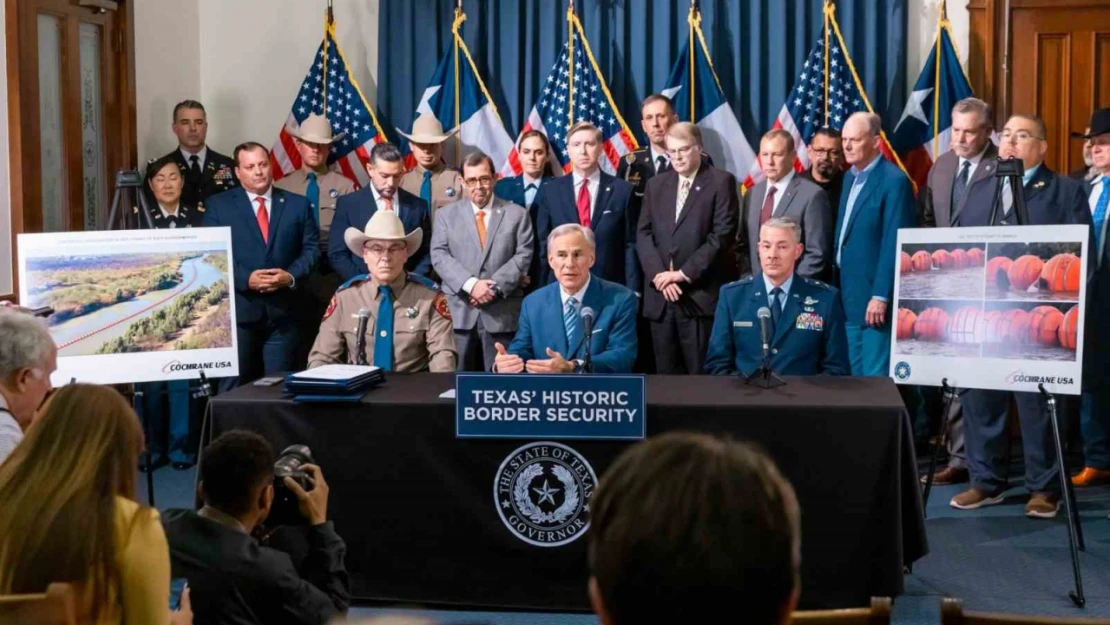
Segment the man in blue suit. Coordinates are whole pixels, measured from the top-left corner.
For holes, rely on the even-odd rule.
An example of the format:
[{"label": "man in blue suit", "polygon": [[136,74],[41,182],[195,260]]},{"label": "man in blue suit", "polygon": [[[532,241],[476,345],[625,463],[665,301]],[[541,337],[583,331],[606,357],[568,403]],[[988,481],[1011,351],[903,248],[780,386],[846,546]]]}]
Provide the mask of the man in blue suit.
[{"label": "man in blue suit", "polygon": [[[536,231],[538,206],[535,201],[541,187],[553,179],[553,172],[549,159],[549,144],[545,135],[537,130],[529,130],[521,135],[517,145],[517,152],[523,172],[520,176],[503,178],[496,183],[494,191],[495,196],[528,209],[532,230]],[[540,246],[538,237],[533,237],[533,253],[528,275],[524,284],[526,293],[540,285],[541,270],[545,265],[539,254]]]},{"label": "man in blue suit", "polygon": [[[1051,518],[1058,514],[1060,487],[1050,416],[1044,408],[1038,393],[970,389],[961,396],[965,422],[970,488],[952,498],[949,504],[956,509],[969,510],[1002,502],[1008,467],[1002,462],[1008,442],[1008,417],[1011,394],[1016,405],[1022,434],[1025,469],[1025,487],[1031,494],[1025,509],[1026,516],[1034,518]],[[1091,217],[1082,183],[1054,173],[1043,164],[1048,145],[1045,122],[1036,116],[1016,115],[1008,120],[1000,135],[999,160],[1019,158],[1025,171],[1021,192],[1024,197],[1030,225],[1091,224]],[[974,183],[968,191],[964,206],[957,219],[957,225],[963,227],[1002,225],[1016,225],[1017,218],[1013,200],[1015,190],[994,175]],[[999,184],[1004,184],[995,219],[991,224],[991,210]]]},{"label": "man in blue suit", "polygon": [[850,375],[850,369],[844,327],[844,316],[837,289],[814,279],[804,278],[796,274],[795,268],[804,251],[800,224],[789,218],[770,218],[760,229],[758,248],[762,271],[721,287],[705,367],[707,373],[719,375],[751,374],[762,365],[762,346],[758,310],[765,307],[771,310],[770,366],[774,372],[785,375]]},{"label": "man in blue suit", "polygon": [[[577,224],[563,224],[552,231],[547,242],[548,262],[556,281],[535,291],[524,299],[515,338],[507,349],[497,342],[494,370],[499,373],[570,373],[574,372],[629,373],[637,355],[636,320],[637,301],[634,293],[622,286],[591,275],[590,270],[595,260],[595,240],[592,230]],[[588,338],[592,359],[592,368],[585,361],[586,335],[581,313],[584,308],[593,309],[595,316],[592,332]]]},{"label": "man in blue suit", "polygon": [[[400,188],[401,180],[405,174],[403,157],[397,147],[389,143],[379,143],[372,148],[367,170],[372,182],[369,186],[356,192],[340,197],[337,202],[328,242],[328,257],[331,264],[344,282],[369,272],[364,259],[350,252],[344,241],[344,233],[350,226],[361,232],[377,210],[395,210],[402,221],[406,235],[420,227],[424,233],[431,232],[430,212],[426,201]],[[407,260],[405,267],[408,272],[430,277],[432,270],[429,249],[429,237],[425,236],[420,249]]]},{"label": "man in blue suit", "polygon": [[[540,240],[540,258],[549,257],[546,247],[547,237],[556,227],[565,224],[579,224],[593,231],[596,242],[596,275],[608,281],[623,284],[636,293],[642,292],[642,275],[636,249],[636,217],[630,207],[633,190],[632,184],[601,171],[599,161],[603,151],[603,135],[597,127],[588,122],[580,122],[571,127],[567,135],[567,150],[573,166],[573,175],[560,177],[543,186],[537,197],[537,236]],[[546,284],[556,279],[549,270],[544,272],[542,283]]]},{"label": "man in blue suit", "polygon": [[916,219],[913,191],[908,177],[895,165],[885,159],[881,153],[881,119],[876,114],[860,112],[849,117],[842,130],[843,150],[851,169],[845,175],[834,237],[836,274],[845,316],[845,326],[852,376],[888,376],[891,327],[890,303],[893,297],[893,280],[895,271],[897,230],[903,227],[914,227]]},{"label": "man in blue suit", "polygon": [[304,196],[288,193],[273,186],[269,155],[266,147],[254,142],[247,142],[234,149],[235,174],[242,186],[210,198],[201,225],[209,227],[231,227],[239,365],[239,377],[223,378],[219,388],[226,390],[266,375],[304,368],[305,362],[295,362],[302,324],[306,293],[298,288],[313,270],[318,258],[318,232],[310,204]]}]

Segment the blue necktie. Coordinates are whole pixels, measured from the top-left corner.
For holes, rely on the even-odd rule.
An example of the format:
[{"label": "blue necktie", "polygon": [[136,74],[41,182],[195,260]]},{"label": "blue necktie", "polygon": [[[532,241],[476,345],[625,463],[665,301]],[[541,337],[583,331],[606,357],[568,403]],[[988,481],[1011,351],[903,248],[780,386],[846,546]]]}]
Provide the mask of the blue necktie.
[{"label": "blue necktie", "polygon": [[1110,204],[1110,177],[1102,177],[1102,191],[1097,202],[1093,217],[1093,222],[1095,237],[1095,248],[1096,254],[1100,247],[1100,239],[1102,235],[1102,231],[1107,215],[1108,204]]},{"label": "blue necktie", "polygon": [[[568,352],[573,352],[577,344],[578,322],[577,300],[573,297],[569,297],[566,302],[564,313],[564,323],[568,345]],[[569,353],[563,356],[569,358]]]},{"label": "blue necktie", "polygon": [[784,292],[781,287],[776,287],[769,292],[772,298],[771,309],[772,333],[776,332],[782,310],[780,295]]},{"label": "blue necktie", "polygon": [[432,172],[425,170],[423,175],[423,179],[420,190],[420,197],[426,201],[430,209],[432,198],[432,183],[431,185]]},{"label": "blue necktie", "polygon": [[308,172],[307,177],[308,183],[306,189],[306,196],[312,207],[312,211],[316,226],[318,229],[320,224],[319,197],[319,187],[317,181],[317,174],[314,172]]},{"label": "blue necktie", "polygon": [[525,207],[529,209],[534,199],[535,195],[538,189],[536,183],[529,183],[525,188],[524,196],[525,198]]},{"label": "blue necktie", "polygon": [[377,314],[377,321],[374,348],[373,365],[387,371],[393,371],[393,331],[394,321],[392,288],[383,284],[379,289],[381,297]]}]

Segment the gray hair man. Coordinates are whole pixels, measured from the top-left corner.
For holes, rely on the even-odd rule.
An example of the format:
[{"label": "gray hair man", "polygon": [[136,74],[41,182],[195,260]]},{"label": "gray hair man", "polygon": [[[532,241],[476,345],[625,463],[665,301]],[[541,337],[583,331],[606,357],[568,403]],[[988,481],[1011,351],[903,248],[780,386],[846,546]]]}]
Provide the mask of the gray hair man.
[{"label": "gray hair man", "polygon": [[0,309],[0,464],[21,440],[39,408],[52,388],[50,377],[57,367],[57,348],[44,322],[40,319],[18,311]]}]

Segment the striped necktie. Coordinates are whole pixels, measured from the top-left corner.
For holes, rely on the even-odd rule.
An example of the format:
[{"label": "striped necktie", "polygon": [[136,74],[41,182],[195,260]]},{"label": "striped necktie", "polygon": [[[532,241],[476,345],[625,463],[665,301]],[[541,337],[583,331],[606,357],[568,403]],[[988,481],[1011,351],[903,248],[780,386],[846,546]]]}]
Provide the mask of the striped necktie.
[{"label": "striped necktie", "polygon": [[[578,303],[575,297],[568,297],[565,307],[564,314],[564,323],[568,345],[568,352],[572,352],[575,348],[577,343],[578,325],[578,311],[577,307]],[[564,356],[569,358],[569,353]]]}]

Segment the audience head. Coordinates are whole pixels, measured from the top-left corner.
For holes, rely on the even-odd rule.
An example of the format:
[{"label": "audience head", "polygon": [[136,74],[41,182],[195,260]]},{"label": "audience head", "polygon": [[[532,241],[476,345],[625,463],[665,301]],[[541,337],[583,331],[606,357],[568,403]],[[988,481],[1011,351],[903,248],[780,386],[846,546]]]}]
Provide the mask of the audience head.
[{"label": "audience head", "polygon": [[[146,180],[150,190],[158,204],[167,208],[175,208],[179,204],[184,185],[184,177],[175,154],[170,154],[154,161],[147,167]],[[155,206],[151,210],[157,210]]]},{"label": "audience head", "polygon": [[0,394],[6,402],[10,411],[23,430],[27,430],[32,420],[52,388],[50,377],[57,367],[57,348],[44,320],[19,311],[0,309]]},{"label": "audience head", "polygon": [[669,129],[678,119],[671,99],[661,94],[652,94],[643,100],[641,107],[641,125],[651,144],[655,146],[658,151],[666,151],[665,140]]},{"label": "audience head", "polygon": [[1092,116],[1091,126],[1086,129],[1087,140],[1084,145],[1084,157],[1088,167],[1092,167],[1101,174],[1105,175],[1110,174],[1110,109],[1103,109],[1095,112]]},{"label": "audience head", "polygon": [[258,195],[263,195],[270,190],[272,182],[271,164],[268,151],[261,143],[249,141],[235,147],[232,158],[235,162],[235,174],[245,190]]},{"label": "audience head", "polygon": [[518,156],[524,173],[534,179],[552,175],[551,166],[548,160],[550,149],[549,143],[544,133],[538,130],[529,130],[522,134],[518,144]]},{"label": "audience head", "polygon": [[788,175],[793,169],[796,158],[795,143],[792,135],[787,131],[780,128],[771,130],[764,134],[760,142],[759,162],[762,170],[769,182],[776,183]]},{"label": "audience head", "polygon": [[1048,146],[1046,138],[1047,130],[1045,123],[1040,117],[1033,115],[1023,115],[1019,114],[1011,117],[1006,123],[1000,135],[999,157],[1004,159],[1009,158],[1017,158],[1022,161],[1025,169],[1031,169],[1043,163]]},{"label": "audience head", "polygon": [[951,116],[952,120],[951,131],[951,149],[960,157],[967,159],[972,158],[983,152],[990,140],[991,133],[993,129],[993,112],[989,104],[977,98],[971,97],[959,101],[954,105]]},{"label": "audience head", "polygon": [[[138,419],[126,400],[111,387],[72,383],[57,390],[45,404],[41,415],[28,431],[27,436],[0,467],[0,497],[5,513],[0,515],[0,554],[4,554],[0,571],[0,594],[43,592],[50,582],[85,582],[91,599],[92,622],[99,622],[97,616],[112,600],[119,601],[117,498],[134,498],[136,468],[144,440]],[[128,531],[137,531],[138,523],[157,522],[153,516],[139,515]]]},{"label": "audience head", "polygon": [[242,430],[232,430],[222,434],[205,448],[203,461],[200,465],[198,491],[205,505],[238,519],[250,531],[264,522],[270,511],[274,497],[273,477],[274,473],[275,453],[269,442],[258,434]]},{"label": "audience head", "polygon": [[548,261],[556,279],[564,290],[570,293],[575,293],[581,289],[589,279],[590,271],[595,261],[596,244],[594,234],[590,229],[577,224],[570,223],[561,225],[552,230],[547,239]]},{"label": "audience head", "polygon": [[422,113],[414,120],[411,133],[400,133],[409,141],[410,147],[417,164],[429,170],[438,168],[442,162],[443,144],[451,133],[445,133],[440,120],[430,113]]},{"label": "audience head", "polygon": [[591,576],[589,587],[592,604],[603,625],[635,625],[641,623],[708,623],[722,621],[722,615],[744,612],[746,622],[755,625],[787,624],[797,602],[800,555],[800,511],[792,488],[765,454],[748,444],[701,434],[675,432],[653,437],[626,450],[605,473],[591,500],[591,522],[588,551]]},{"label": "audience head", "polygon": [[797,221],[789,218],[781,217],[768,219],[760,228],[759,243],[759,255],[763,274],[770,278],[775,284],[780,284],[793,274],[796,262],[802,255],[804,247],[801,241],[801,228]]},{"label": "audience head", "polygon": [[815,179],[824,182],[830,180],[839,174],[842,170],[844,159],[841,134],[836,130],[828,127],[824,127],[818,130],[808,147],[807,151],[811,165],[811,171]]},{"label": "audience head", "polygon": [[848,165],[863,168],[871,164],[880,153],[881,135],[881,119],[877,114],[866,112],[858,112],[851,115],[843,126],[842,133],[842,141],[845,158]]},{"label": "audience head", "polygon": [[378,210],[373,213],[363,232],[353,228],[348,228],[343,238],[352,252],[360,254],[367,265],[370,275],[381,284],[391,284],[405,271],[405,264],[409,257],[419,249],[423,239],[423,228],[415,228],[411,233],[405,234],[403,224],[395,211]]},{"label": "audience head", "polygon": [[294,138],[297,150],[302,160],[302,167],[318,173],[326,172],[328,164],[328,159],[332,151],[332,144],[336,141],[342,139],[345,133],[334,135],[331,125],[324,115],[310,114],[297,128],[293,128],[288,131]]},{"label": "audience head", "polygon": [[688,122],[679,122],[670,126],[666,134],[666,148],[672,168],[681,176],[693,176],[701,166],[702,160],[702,136],[701,131],[695,124]]},{"label": "audience head", "polygon": [[584,176],[590,175],[598,169],[600,157],[602,153],[604,139],[601,131],[596,126],[589,122],[578,122],[571,127],[567,134],[566,146],[574,171]]},{"label": "audience head", "polygon": [[493,195],[493,190],[496,180],[494,164],[491,158],[481,151],[475,151],[466,157],[462,165],[462,176],[469,198],[474,205],[480,208],[485,208]]},{"label": "audience head", "polygon": [[366,166],[372,184],[380,196],[387,198],[393,198],[400,185],[405,173],[404,159],[399,149],[393,144],[384,142],[375,145],[370,151],[370,159]]},{"label": "audience head", "polygon": [[198,152],[205,147],[207,130],[206,112],[202,104],[195,100],[184,100],[176,105],[173,112],[173,122],[172,129],[178,140],[180,147],[192,152]]}]

